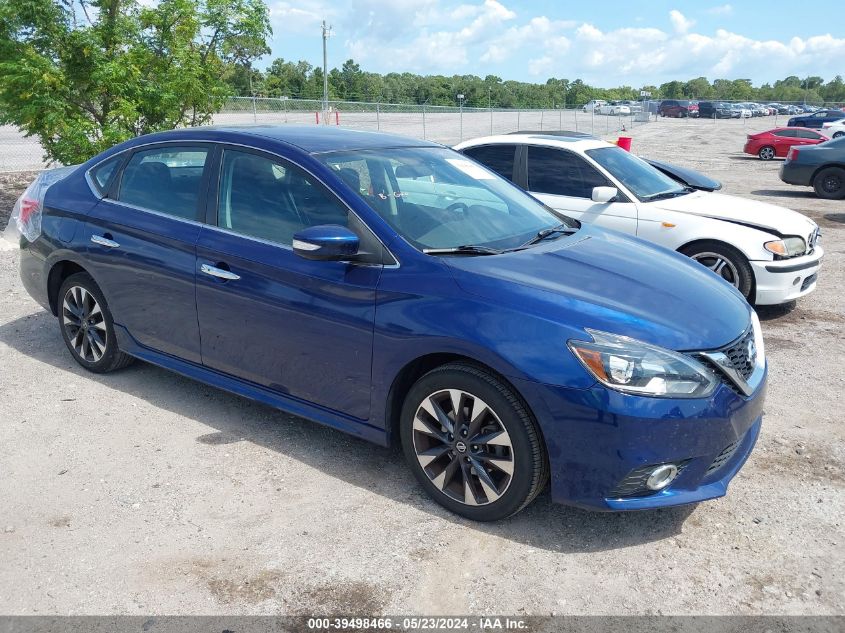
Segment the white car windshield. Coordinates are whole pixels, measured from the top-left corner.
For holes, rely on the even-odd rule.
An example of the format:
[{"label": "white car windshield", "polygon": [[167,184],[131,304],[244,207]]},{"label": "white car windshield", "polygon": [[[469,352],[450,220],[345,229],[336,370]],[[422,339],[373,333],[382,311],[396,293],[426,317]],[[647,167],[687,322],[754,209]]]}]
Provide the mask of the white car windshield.
[{"label": "white car windshield", "polygon": [[491,253],[522,247],[548,229],[563,234],[580,226],[578,222],[553,211],[494,172],[466,157],[446,148],[388,148],[375,150],[359,150],[327,153],[319,157],[399,234],[415,247],[423,251],[459,249],[466,254],[486,254],[479,251],[486,249]]},{"label": "white car windshield", "polygon": [[689,193],[691,189],[682,185],[641,159],[619,147],[613,146],[587,150],[586,154],[618,180],[641,201],[647,202],[671,197],[675,197]]}]

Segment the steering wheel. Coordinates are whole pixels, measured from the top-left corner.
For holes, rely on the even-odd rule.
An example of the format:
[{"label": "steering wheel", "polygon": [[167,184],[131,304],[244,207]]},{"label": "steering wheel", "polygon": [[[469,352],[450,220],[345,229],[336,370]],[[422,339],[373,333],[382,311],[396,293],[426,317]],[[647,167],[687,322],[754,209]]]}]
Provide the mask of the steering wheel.
[{"label": "steering wheel", "polygon": [[447,207],[447,210],[455,213],[459,211],[465,214],[469,211],[469,207],[466,203],[462,202],[455,202]]}]

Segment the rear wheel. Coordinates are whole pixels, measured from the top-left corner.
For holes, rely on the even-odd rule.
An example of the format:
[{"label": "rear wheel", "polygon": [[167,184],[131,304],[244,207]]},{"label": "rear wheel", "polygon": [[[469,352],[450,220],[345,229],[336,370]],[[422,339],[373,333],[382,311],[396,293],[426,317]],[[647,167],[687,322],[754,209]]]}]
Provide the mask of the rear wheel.
[{"label": "rear wheel", "polygon": [[738,289],[749,302],[752,300],[751,295],[753,284],[753,272],[747,259],[736,249],[724,243],[712,241],[702,241],[683,248],[679,251],[708,268],[723,279]]},{"label": "rear wheel", "polygon": [[469,364],[453,363],[432,370],[417,381],[410,390],[403,405],[400,430],[403,449],[408,463],[421,485],[436,502],[455,513],[477,521],[494,521],[515,514],[531,502],[545,485],[548,477],[548,467],[544,446],[534,420],[524,404],[508,385],[482,369]]},{"label": "rear wheel", "polygon": [[775,156],[775,149],[770,146],[764,146],[758,151],[758,155],[760,159],[765,161],[772,160]]},{"label": "rear wheel", "polygon": [[75,361],[86,369],[95,373],[106,373],[130,364],[134,359],[118,349],[112,318],[103,294],[88,273],[78,273],[70,276],[61,285],[58,295],[58,319],[62,336]]},{"label": "rear wheel", "polygon": [[813,186],[817,195],[821,198],[837,200],[845,198],[845,169],[838,167],[829,167],[821,170],[815,177],[813,181]]},{"label": "rear wheel", "polygon": [[841,138],[839,137],[845,136],[845,132],[837,132],[835,133],[834,133],[832,138],[836,139],[837,138]]}]

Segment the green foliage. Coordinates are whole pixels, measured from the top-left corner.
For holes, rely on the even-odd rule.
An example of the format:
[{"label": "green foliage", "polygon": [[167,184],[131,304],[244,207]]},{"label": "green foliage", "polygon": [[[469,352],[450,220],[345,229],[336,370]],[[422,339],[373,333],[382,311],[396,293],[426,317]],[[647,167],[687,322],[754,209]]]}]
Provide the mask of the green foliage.
[{"label": "green foliage", "polygon": [[65,163],[80,162],[115,144],[139,134],[206,122],[233,91],[234,68],[251,71],[251,60],[270,51],[265,43],[270,31],[267,8],[262,0],[162,0],[154,6],[141,6],[134,0],[87,0],[72,2],[65,0],[0,0],[0,121],[17,125],[27,134],[38,136],[50,159]]},{"label": "green foliage", "polygon": [[[749,79],[716,79],[712,83],[704,76],[685,81],[670,81],[659,86],[621,87],[606,89],[593,87],[580,80],[550,78],[543,84],[504,80],[491,74],[483,78],[473,75],[418,75],[410,73],[389,73],[385,75],[364,71],[350,58],[341,67],[329,71],[329,98],[335,100],[458,106],[457,94],[465,94],[464,106],[473,107],[524,108],[551,108],[580,106],[592,99],[618,100],[638,99],[641,89],[650,92],[653,98],[700,99],[719,99],[743,101],[789,101],[814,103],[831,102],[845,102],[845,84],[840,76],[825,84],[821,77],[798,78],[790,77],[774,84],[754,87]],[[255,72],[251,86],[242,81],[231,84],[236,93],[243,96],[257,96],[323,99],[322,70],[302,61],[295,63],[277,58],[264,73]]]}]

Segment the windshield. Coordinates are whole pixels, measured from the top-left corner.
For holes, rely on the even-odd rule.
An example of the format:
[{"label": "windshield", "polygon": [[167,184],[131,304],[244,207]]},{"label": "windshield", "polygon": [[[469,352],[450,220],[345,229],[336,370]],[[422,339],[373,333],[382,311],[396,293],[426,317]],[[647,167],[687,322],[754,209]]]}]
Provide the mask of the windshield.
[{"label": "windshield", "polygon": [[686,194],[690,190],[641,159],[619,147],[613,146],[587,150],[586,154],[624,185],[641,201],[646,201]]},{"label": "windshield", "polygon": [[543,230],[562,225],[577,227],[577,222],[554,212],[495,173],[454,151],[444,148],[390,148],[386,149],[346,151],[325,154],[318,157],[360,195],[363,200],[406,240],[420,250],[439,249],[452,249],[463,246],[482,247],[498,251],[520,247]]}]

